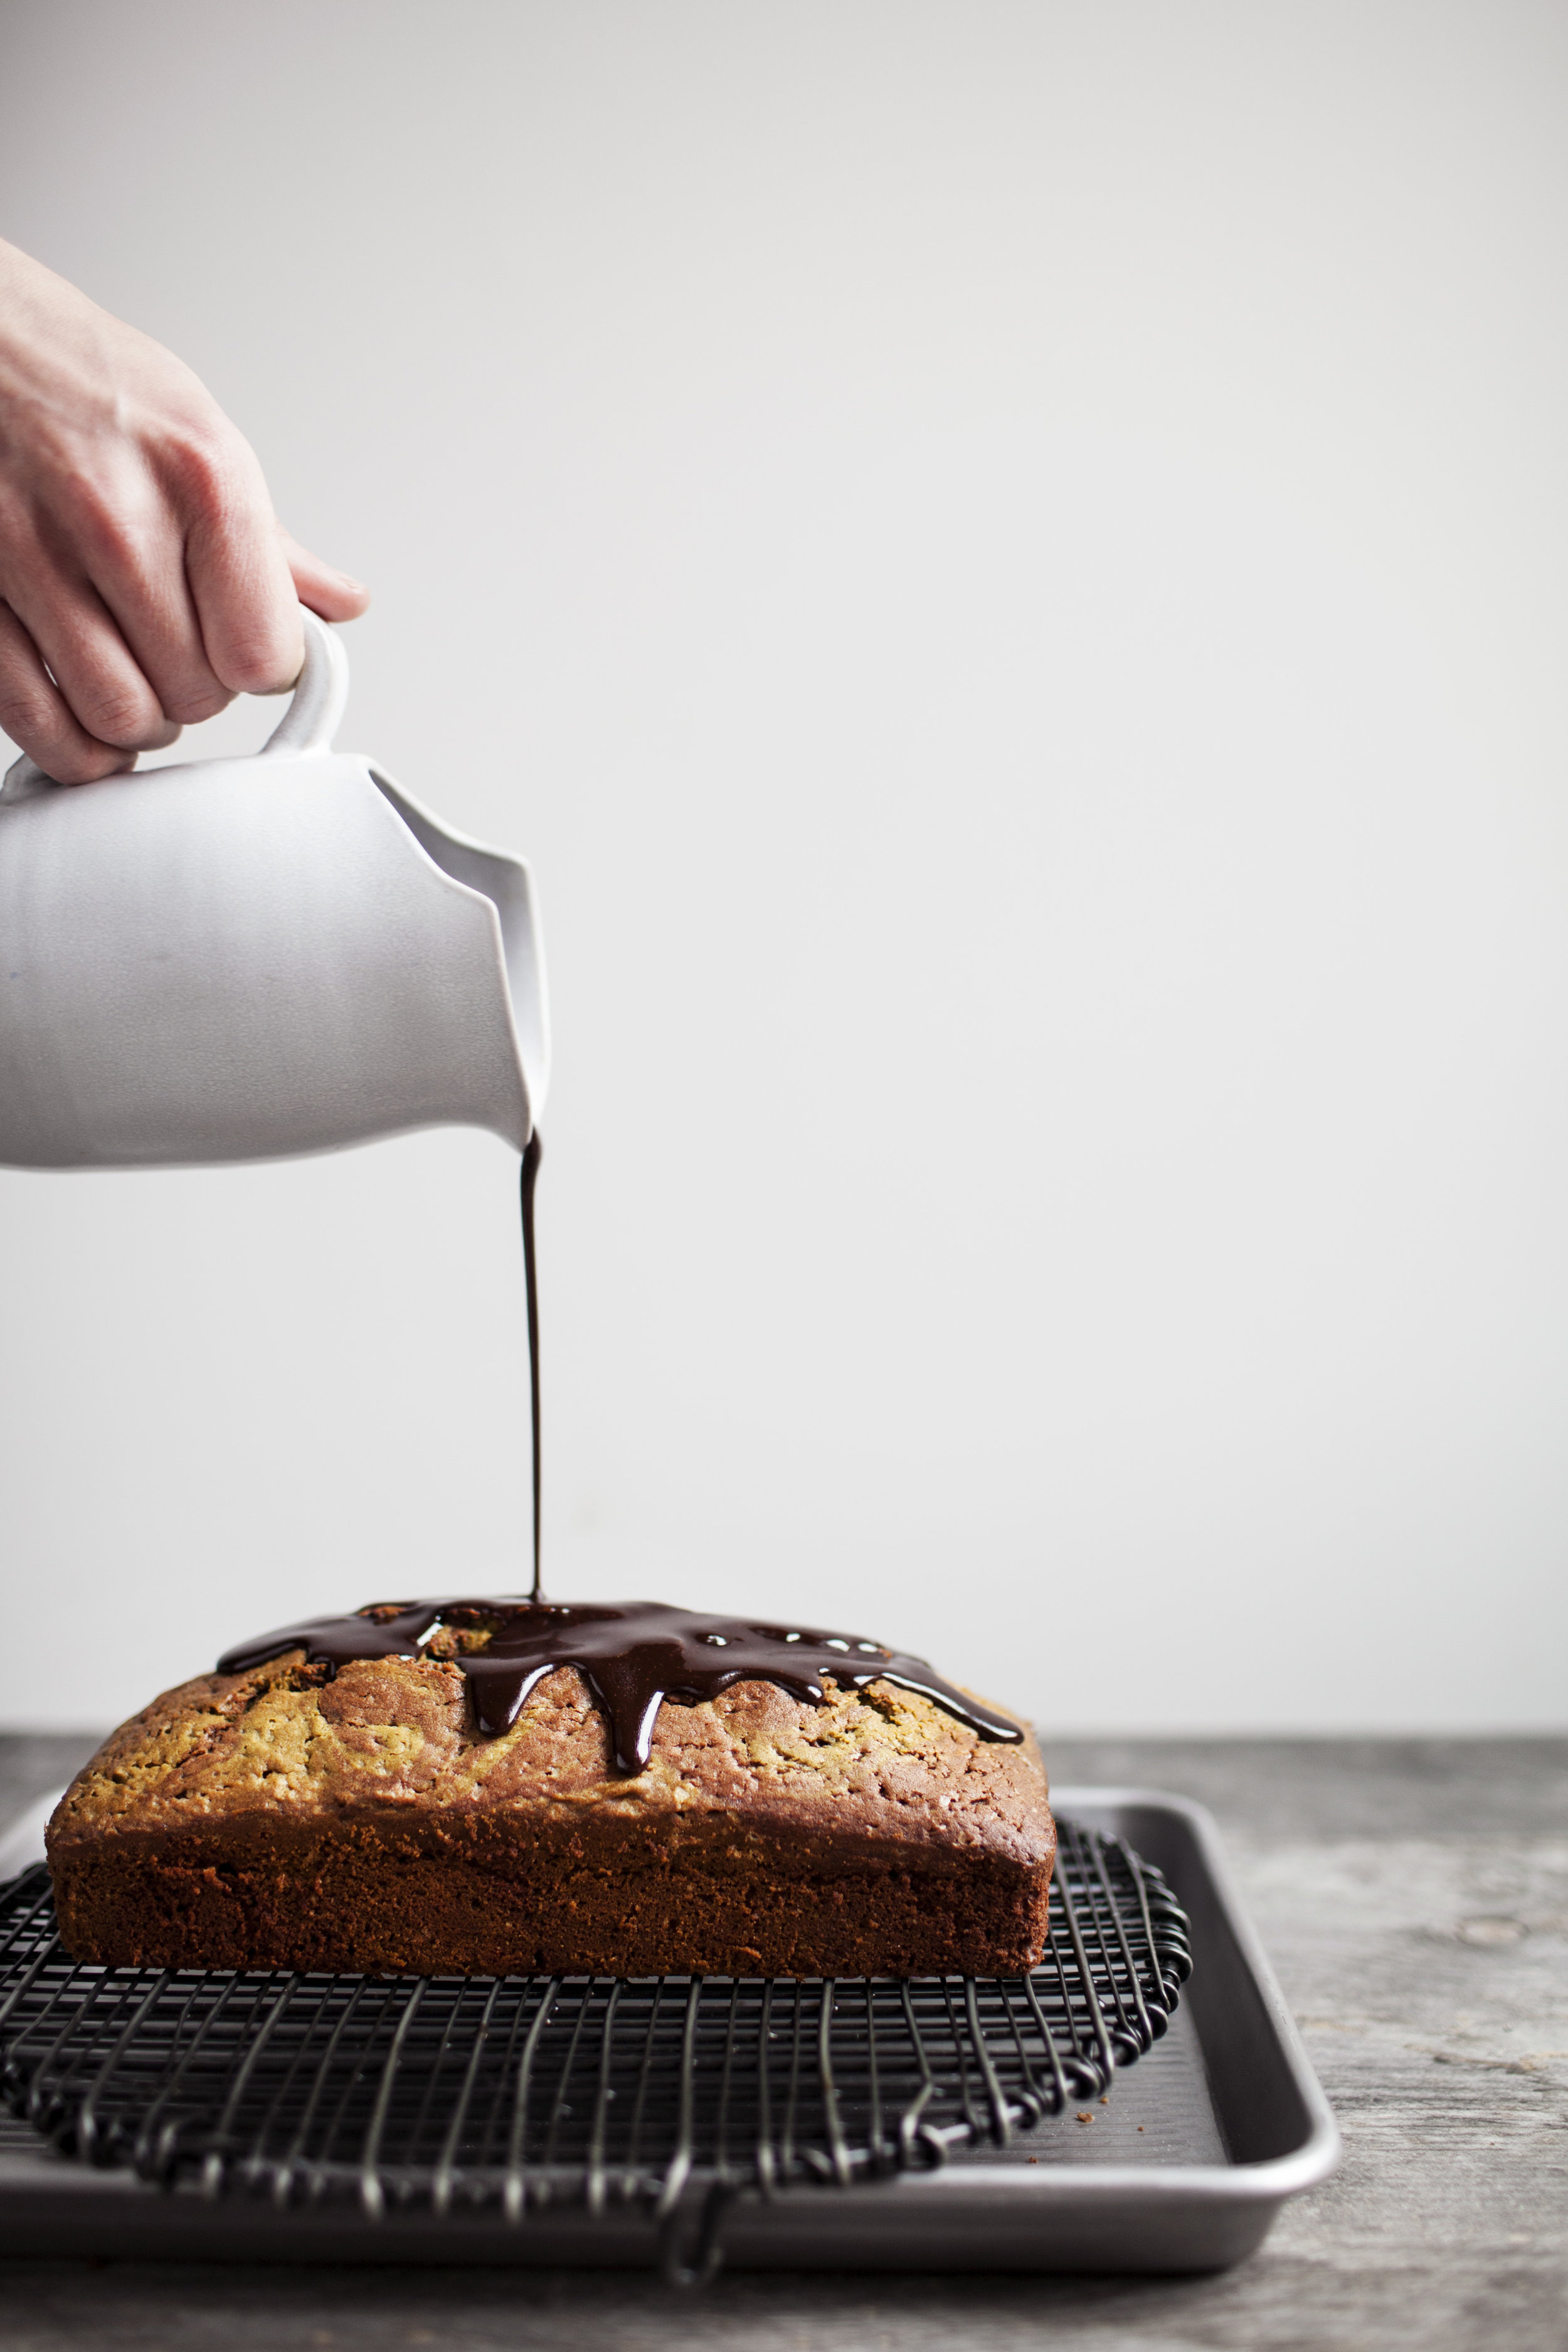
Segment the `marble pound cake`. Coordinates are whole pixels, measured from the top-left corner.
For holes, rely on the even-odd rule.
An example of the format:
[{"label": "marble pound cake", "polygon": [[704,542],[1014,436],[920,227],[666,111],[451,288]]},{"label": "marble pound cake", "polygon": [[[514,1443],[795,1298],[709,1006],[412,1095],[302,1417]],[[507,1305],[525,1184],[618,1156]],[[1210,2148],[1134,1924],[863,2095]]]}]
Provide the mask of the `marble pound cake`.
[{"label": "marble pound cake", "polygon": [[[479,1672],[497,1632],[470,1602],[468,1624],[440,1623],[414,1655],[313,1655],[310,1637],[264,1661],[200,1677],[167,1693],[113,1734],[61,1799],[47,1837],[61,1936],[75,1959],[103,1964],[436,1973],[710,1973],[731,1976],[1016,1975],[1039,1961],[1056,1840],[1038,1751],[1016,1719],[971,1705],[994,1729],[980,1732],[921,1691],[859,1673],[860,1687],[819,1678],[819,1702],[758,1677],[683,1703],[664,1695],[645,1714],[642,1765],[624,1753],[594,1664],[548,1665],[534,1677],[505,1728],[486,1727]],[[385,1625],[390,1605],[341,1623]]]}]

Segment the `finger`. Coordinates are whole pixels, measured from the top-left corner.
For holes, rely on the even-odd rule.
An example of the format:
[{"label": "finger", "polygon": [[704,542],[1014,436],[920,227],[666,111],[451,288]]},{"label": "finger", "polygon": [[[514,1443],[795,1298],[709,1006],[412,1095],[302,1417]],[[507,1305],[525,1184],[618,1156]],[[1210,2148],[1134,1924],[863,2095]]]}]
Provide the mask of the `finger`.
[{"label": "finger", "polygon": [[[123,465],[78,472],[64,488],[58,509],[40,535],[50,544],[56,572],[83,572],[156,700],[162,717],[179,725],[196,723],[224,709],[232,697],[207,661],[202,633],[185,574],[184,538],[162,489],[143,467]],[[101,732],[94,719],[79,709],[79,714],[93,731]]]},{"label": "finger", "polygon": [[180,734],[179,723],[166,718],[157,697],[89,581],[60,572],[42,552],[36,562],[23,567],[11,566],[6,598],[83,733],[99,743],[131,751],[165,747]]},{"label": "finger", "polygon": [[303,662],[303,634],[299,604],[258,469],[247,448],[241,460],[229,457],[191,468],[180,500],[186,517],[185,569],[209,666],[230,690],[263,694],[283,690],[297,678]]},{"label": "finger", "polygon": [[94,584],[156,698],[163,716],[176,730],[214,717],[233,700],[233,692],[215,672],[207,657],[202,629],[185,576],[183,548],[174,541],[138,576],[96,577]]},{"label": "finger", "polygon": [[94,740],[78,722],[26,632],[8,604],[0,604],[0,727],[45,773],[61,783],[80,783],[127,770],[134,764],[135,753]]},{"label": "finger", "polygon": [[279,524],[280,541],[299,600],[324,620],[341,623],[359,617],[370,604],[370,592],[359,581],[318,559]]},{"label": "finger", "polygon": [[178,727],[201,722],[226,708],[233,693],[214,670],[207,657],[202,629],[185,572],[184,546],[172,535],[126,560],[101,555],[93,558],[89,577],[155,697],[163,716]]}]

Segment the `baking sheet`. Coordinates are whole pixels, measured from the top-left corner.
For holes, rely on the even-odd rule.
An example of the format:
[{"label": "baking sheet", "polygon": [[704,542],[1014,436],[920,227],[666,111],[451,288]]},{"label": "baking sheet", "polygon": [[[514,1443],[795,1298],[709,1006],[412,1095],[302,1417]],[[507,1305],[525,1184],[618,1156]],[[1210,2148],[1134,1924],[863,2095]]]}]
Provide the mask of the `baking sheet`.
[{"label": "baking sheet", "polygon": [[[799,2189],[767,2201],[744,2197],[725,2214],[721,2241],[731,2267],[1183,2271],[1217,2268],[1252,2251],[1285,2199],[1322,2179],[1338,2158],[1338,2132],[1237,1895],[1212,1821],[1201,1808],[1159,1792],[1061,1787],[1052,1793],[1058,1812],[1120,1836],[1164,1872],[1193,1922],[1194,1970],[1168,2035],[1117,2079],[1105,2100],[1019,2137],[1011,2147],[955,2154],[942,2169],[844,2189]],[[545,2209],[513,2227],[495,2217],[403,2212],[384,2226],[340,2210],[281,2209],[243,2195],[208,2203],[193,2186],[165,2194],[122,2172],[100,2171],[54,2153],[24,2123],[0,2123],[0,2253],[175,2259],[373,2260],[641,2265],[660,2260],[660,2232],[639,2214]]]}]

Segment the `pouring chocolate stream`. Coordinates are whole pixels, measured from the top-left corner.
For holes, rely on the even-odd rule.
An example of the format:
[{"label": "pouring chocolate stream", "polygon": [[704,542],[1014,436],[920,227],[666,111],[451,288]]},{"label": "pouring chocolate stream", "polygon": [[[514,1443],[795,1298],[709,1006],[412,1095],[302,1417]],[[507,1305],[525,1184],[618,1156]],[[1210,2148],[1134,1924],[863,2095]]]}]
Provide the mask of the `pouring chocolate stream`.
[{"label": "pouring chocolate stream", "polygon": [[923,1696],[987,1741],[1017,1742],[1021,1727],[945,1682],[925,1661],[859,1637],[694,1612],[656,1602],[555,1603],[544,1599],[541,1580],[541,1395],[534,1192],[542,1148],[536,1129],[522,1158],[521,1192],[527,1306],[532,1460],[532,1588],[531,1597],[431,1599],[374,1603],[349,1615],[305,1620],[234,1646],[218,1662],[219,1673],[242,1674],[297,1649],[332,1672],[353,1661],[420,1657],[440,1629],[490,1631],[487,1646],[452,1658],[467,1678],[478,1729],[488,1738],[509,1730],[536,1685],[560,1667],[576,1667],[609,1723],[614,1770],[633,1777],[647,1768],[658,1715],[666,1698],[695,1706],[745,1680],[767,1680],[809,1704],[822,1704],[827,1678],[841,1689],[859,1691],[879,1680]]}]

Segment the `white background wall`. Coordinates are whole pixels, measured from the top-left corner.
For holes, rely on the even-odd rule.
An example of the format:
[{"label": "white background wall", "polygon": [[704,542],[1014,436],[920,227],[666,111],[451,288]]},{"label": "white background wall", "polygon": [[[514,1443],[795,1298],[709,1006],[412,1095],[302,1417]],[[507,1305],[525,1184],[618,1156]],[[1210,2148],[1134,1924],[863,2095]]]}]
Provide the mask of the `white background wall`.
[{"label": "white background wall", "polygon": [[[453,822],[534,858],[551,944],[558,1064],[542,1191],[552,1588],[765,1608],[895,1638],[1061,1727],[1545,1727],[1568,1721],[1568,952],[1563,657],[1568,613],[1568,14],[1528,0],[6,0],[0,11],[0,229],[190,359],[255,442],[294,530],[372,583],[347,731]],[[441,1132],[321,1161],[193,1174],[0,1175],[0,1496],[7,1608],[0,1720],[72,1724],[113,1718],[252,1630],[412,1589],[514,1588],[524,1571],[526,1454],[514,1162],[498,1141]],[[247,709],[203,731],[221,749],[256,743],[274,714]]]}]

